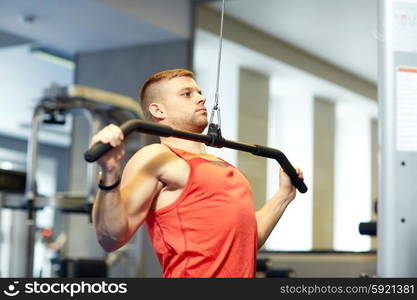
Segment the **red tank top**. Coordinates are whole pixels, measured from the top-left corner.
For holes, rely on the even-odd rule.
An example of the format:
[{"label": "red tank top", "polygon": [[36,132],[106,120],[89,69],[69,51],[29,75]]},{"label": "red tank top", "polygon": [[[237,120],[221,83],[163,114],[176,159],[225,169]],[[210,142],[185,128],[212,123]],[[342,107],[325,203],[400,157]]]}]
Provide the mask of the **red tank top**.
[{"label": "red tank top", "polygon": [[163,269],[163,277],[254,277],[256,270],[257,238],[257,227],[250,185],[244,175],[235,167],[225,162],[213,162],[179,149],[169,148],[188,163],[190,171],[187,183],[179,197],[172,203],[167,206],[148,213],[146,220],[147,229],[159,261]]}]

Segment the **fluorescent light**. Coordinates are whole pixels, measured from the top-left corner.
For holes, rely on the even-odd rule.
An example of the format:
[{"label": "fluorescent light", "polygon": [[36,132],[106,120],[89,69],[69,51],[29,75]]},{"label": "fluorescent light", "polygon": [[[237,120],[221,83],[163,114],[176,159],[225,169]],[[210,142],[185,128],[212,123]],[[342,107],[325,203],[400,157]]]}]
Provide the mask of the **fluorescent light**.
[{"label": "fluorescent light", "polygon": [[0,163],[1,169],[8,170],[12,170],[13,168],[13,164],[11,162],[7,161],[4,161],[6,162],[2,162],[1,165]]},{"label": "fluorescent light", "polygon": [[48,62],[53,63],[72,70],[75,68],[75,62],[71,59],[59,54],[54,53],[51,51],[41,48],[33,48],[35,49],[31,49],[31,53],[35,56]]}]

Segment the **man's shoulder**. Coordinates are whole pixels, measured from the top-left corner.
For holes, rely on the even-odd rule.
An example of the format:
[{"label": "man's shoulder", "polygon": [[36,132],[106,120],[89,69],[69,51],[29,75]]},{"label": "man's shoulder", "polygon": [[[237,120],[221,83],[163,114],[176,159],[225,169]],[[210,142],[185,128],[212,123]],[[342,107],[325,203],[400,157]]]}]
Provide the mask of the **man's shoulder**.
[{"label": "man's shoulder", "polygon": [[137,152],[139,152],[148,153],[146,152],[152,153],[171,152],[168,147],[160,143],[152,143],[154,144],[150,144],[143,147]]},{"label": "man's shoulder", "polygon": [[138,150],[132,157],[132,159],[139,157],[141,157],[141,159],[151,159],[162,154],[171,152],[168,147],[159,143],[155,143],[153,144],[147,145]]},{"label": "man's shoulder", "polygon": [[172,156],[172,153],[167,146],[157,143],[151,144],[143,147],[134,154],[129,160],[128,165],[136,165],[141,164],[141,165],[150,163],[155,166],[155,164],[163,164],[166,159],[165,158]]}]

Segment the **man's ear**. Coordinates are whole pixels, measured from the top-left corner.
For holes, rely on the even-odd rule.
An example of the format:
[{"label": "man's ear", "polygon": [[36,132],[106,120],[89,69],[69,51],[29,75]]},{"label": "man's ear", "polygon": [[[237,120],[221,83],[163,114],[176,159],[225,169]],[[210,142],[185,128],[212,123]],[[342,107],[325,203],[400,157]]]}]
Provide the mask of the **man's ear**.
[{"label": "man's ear", "polygon": [[151,103],[149,106],[149,111],[152,116],[156,119],[160,121],[165,119],[166,117],[166,111],[164,105],[160,103]]}]

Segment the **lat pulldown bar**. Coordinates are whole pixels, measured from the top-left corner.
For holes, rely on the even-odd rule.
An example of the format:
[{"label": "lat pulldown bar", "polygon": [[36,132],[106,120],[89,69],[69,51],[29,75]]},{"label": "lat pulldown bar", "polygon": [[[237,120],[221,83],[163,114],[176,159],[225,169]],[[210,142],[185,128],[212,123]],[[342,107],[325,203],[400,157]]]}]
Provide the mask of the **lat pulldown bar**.
[{"label": "lat pulldown bar", "polygon": [[[174,137],[199,142],[203,143],[209,146],[220,148],[224,147],[251,153],[258,156],[276,159],[280,165],[289,176],[293,185],[302,193],[306,193],[308,189],[303,180],[298,177],[296,171],[285,155],[280,151],[276,149],[254,144],[248,144],[227,140],[221,137],[211,134],[200,134],[184,131],[176,130],[169,126],[157,124],[152,122],[137,120],[130,120],[122,124],[120,127],[125,137],[136,130],[143,133],[166,137]],[[112,148],[112,146],[108,144],[99,143],[94,145],[86,151],[84,157],[87,162],[94,162]]]}]

